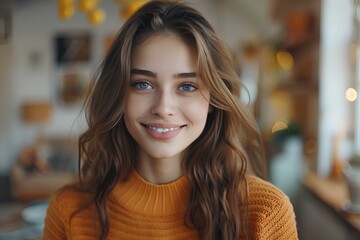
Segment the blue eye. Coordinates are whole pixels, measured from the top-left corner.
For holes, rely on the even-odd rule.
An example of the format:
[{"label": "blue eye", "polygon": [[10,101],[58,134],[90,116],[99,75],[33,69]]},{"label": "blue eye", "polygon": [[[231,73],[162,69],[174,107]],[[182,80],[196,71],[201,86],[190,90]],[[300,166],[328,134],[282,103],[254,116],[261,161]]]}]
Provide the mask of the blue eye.
[{"label": "blue eye", "polygon": [[151,89],[152,87],[149,83],[145,82],[136,82],[134,85],[135,88],[137,89],[144,90]]},{"label": "blue eye", "polygon": [[191,92],[196,90],[196,87],[190,84],[184,84],[180,86],[179,89],[180,91]]}]

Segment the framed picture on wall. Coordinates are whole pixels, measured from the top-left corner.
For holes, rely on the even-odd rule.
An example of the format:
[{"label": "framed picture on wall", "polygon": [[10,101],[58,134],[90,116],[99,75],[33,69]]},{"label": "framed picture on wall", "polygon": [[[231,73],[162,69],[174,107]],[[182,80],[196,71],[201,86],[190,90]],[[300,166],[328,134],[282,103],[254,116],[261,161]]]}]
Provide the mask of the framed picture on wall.
[{"label": "framed picture on wall", "polygon": [[66,106],[70,106],[82,104],[85,99],[90,87],[91,78],[87,71],[83,71],[75,68],[76,69],[64,69],[61,71],[59,71],[57,89],[56,87],[57,102],[61,105]]},{"label": "framed picture on wall", "polygon": [[54,83],[54,95],[58,104],[64,106],[74,106],[83,103],[88,91],[91,80],[91,74],[90,65],[92,54],[92,36],[89,32],[80,30],[76,31],[72,31],[60,32],[55,35],[53,39],[54,47],[54,53],[55,63],[54,68],[56,77],[56,81]]},{"label": "framed picture on wall", "polygon": [[54,41],[55,45],[55,61],[58,65],[76,63],[85,63],[91,61],[92,38],[90,33],[84,32],[85,33],[79,32],[66,32],[64,33],[58,33],[55,37]]},{"label": "framed picture on wall", "polygon": [[8,40],[10,36],[11,32],[11,15],[10,10],[4,9],[0,9],[0,44],[6,43]]}]

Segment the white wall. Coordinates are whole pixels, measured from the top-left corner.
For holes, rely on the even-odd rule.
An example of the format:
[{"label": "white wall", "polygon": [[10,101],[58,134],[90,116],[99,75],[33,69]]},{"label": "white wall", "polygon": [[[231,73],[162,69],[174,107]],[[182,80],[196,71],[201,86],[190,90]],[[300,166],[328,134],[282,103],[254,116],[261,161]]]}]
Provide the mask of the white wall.
[{"label": "white wall", "polygon": [[334,138],[339,132],[348,130],[350,121],[349,104],[345,99],[345,91],[351,80],[350,69],[350,48],[352,28],[352,0],[322,0],[321,28],[320,57],[320,85],[319,114],[319,137],[318,172],[321,176],[328,176],[331,169]]},{"label": "white wall", "polygon": [[260,41],[266,39],[271,33],[271,23],[269,19],[269,9],[270,1],[266,0],[215,0],[216,12],[218,19],[216,26],[219,33],[224,39],[235,51],[242,47],[242,43],[249,40],[258,40]]}]

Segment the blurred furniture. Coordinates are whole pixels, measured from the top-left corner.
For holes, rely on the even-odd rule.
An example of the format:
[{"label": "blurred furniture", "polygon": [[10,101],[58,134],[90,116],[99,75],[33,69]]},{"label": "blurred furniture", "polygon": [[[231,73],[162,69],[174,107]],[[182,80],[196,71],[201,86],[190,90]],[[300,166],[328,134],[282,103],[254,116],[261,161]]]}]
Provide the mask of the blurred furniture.
[{"label": "blurred furniture", "polygon": [[22,119],[25,124],[36,129],[36,138],[33,143],[24,146],[19,153],[18,158],[11,171],[11,187],[12,199],[25,202],[45,199],[61,187],[75,180],[77,172],[77,141],[74,139],[52,138],[43,133],[44,124],[51,119],[52,111],[52,107],[48,100],[41,100],[37,101],[32,101],[24,102],[21,107]]},{"label": "blurred furniture", "polygon": [[25,123],[36,124],[41,124],[47,122],[51,117],[51,106],[49,102],[44,100],[40,100],[38,101],[31,101],[23,103],[21,107],[22,119]]},{"label": "blurred furniture", "polygon": [[[40,202],[32,203],[31,205],[23,203],[15,202],[10,202],[6,203],[0,203],[0,239],[3,240],[33,240],[42,239],[43,226],[44,226],[43,220],[45,212],[45,207],[47,206],[47,202]],[[32,221],[27,217],[30,213],[34,217],[38,217],[37,221]],[[35,210],[38,212],[36,214],[28,211]],[[42,206],[42,209],[34,209],[38,206]]]},{"label": "blurred furniture", "polygon": [[49,198],[55,191],[74,180],[74,175],[69,172],[56,172],[40,173],[36,173],[29,175],[24,174],[19,168],[16,168],[12,174],[13,181],[12,186],[12,195],[13,199],[21,201],[26,202]]},{"label": "blurred furniture", "polygon": [[[65,139],[48,139],[43,142],[43,148],[47,148],[47,155],[45,159],[39,156],[38,149],[25,149],[22,151],[30,151],[30,153],[20,154],[18,160],[13,167],[11,173],[11,187],[12,197],[16,200],[27,202],[49,198],[53,193],[61,187],[76,180],[77,172],[77,143],[75,140]],[[40,168],[36,166],[36,161],[45,161],[45,163],[39,164]],[[29,158],[25,162],[31,162],[23,165],[24,157]]]},{"label": "blurred furniture", "polygon": [[297,202],[294,204],[299,228],[299,237],[303,240],[321,239],[334,240],[353,240],[360,239],[360,214],[351,213],[344,210],[348,200],[348,194],[346,185],[344,180],[334,180],[330,178],[319,178],[315,173],[310,173],[303,179],[303,186],[297,197]]}]

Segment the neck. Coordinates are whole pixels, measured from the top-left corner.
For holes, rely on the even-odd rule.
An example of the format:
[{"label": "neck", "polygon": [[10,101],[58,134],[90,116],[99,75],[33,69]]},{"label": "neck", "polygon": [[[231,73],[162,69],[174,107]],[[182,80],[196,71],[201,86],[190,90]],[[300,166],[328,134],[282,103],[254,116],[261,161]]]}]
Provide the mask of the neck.
[{"label": "neck", "polygon": [[140,156],[136,164],[136,170],[139,175],[147,181],[154,184],[164,184],[172,182],[176,180],[181,177],[183,173],[181,165],[181,157],[179,156],[164,159],[164,158],[159,159],[157,158],[153,158],[149,156],[144,154],[140,154]]}]

